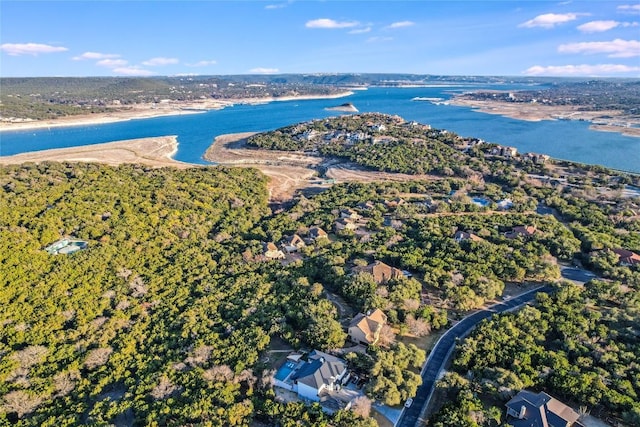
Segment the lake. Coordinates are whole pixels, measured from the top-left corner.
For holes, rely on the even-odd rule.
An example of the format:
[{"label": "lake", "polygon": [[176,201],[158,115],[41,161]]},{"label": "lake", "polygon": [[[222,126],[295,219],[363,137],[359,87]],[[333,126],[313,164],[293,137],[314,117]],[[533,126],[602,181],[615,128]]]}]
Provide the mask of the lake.
[{"label": "lake", "polygon": [[600,165],[627,171],[640,172],[640,138],[614,133],[589,130],[589,122],[571,121],[551,121],[529,122],[474,111],[470,108],[434,103],[427,101],[412,101],[413,97],[450,99],[453,94],[478,89],[511,90],[519,87],[501,85],[483,86],[453,85],[433,87],[389,88],[377,87],[338,99],[298,100],[257,105],[240,105],[203,113],[132,120],[108,124],[6,132],[0,133],[0,155],[8,155],[46,149],[68,147],[155,136],[178,135],[179,148],[174,159],[190,163],[207,164],[202,156],[215,137],[223,134],[252,131],[265,131],[300,122],[343,114],[325,108],[348,102],[352,103],[362,112],[378,112],[398,115],[406,119],[428,124],[435,128],[449,130],[463,136],[476,137],[487,141],[516,147],[521,152],[533,152],[547,154],[555,158]]}]

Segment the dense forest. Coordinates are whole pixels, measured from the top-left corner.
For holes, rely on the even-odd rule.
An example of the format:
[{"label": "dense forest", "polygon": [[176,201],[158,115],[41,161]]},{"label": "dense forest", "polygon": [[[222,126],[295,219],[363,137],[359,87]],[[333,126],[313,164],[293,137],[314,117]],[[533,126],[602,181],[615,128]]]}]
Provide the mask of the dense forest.
[{"label": "dense forest", "polygon": [[222,100],[236,100],[248,98],[263,98],[305,95],[325,95],[343,92],[339,87],[322,84],[299,82],[290,82],[286,79],[252,78],[247,77],[240,79],[229,77],[192,77],[102,77],[68,78],[57,77],[43,78],[0,78],[2,89],[0,96],[0,118],[48,119],[80,114],[87,114],[111,111],[126,110],[135,104],[148,104],[157,103],[163,100],[179,101]]},{"label": "dense forest", "polygon": [[[539,296],[534,306],[484,322],[459,348],[452,369],[440,385],[440,393],[452,399],[432,419],[434,426],[501,425],[504,400],[522,388],[545,390],[575,406],[633,425],[639,418],[638,358],[640,270],[620,261],[619,249],[640,252],[638,198],[625,196],[621,191],[638,177],[562,162],[540,164],[490,154],[483,144],[386,115],[362,115],[310,122],[253,137],[254,145],[360,160],[339,152],[364,144],[386,146],[374,138],[423,139],[427,150],[402,142],[392,147],[407,153],[391,162],[400,171],[413,156],[432,166],[450,161],[451,174],[441,171],[427,180],[339,184],[313,195],[297,195],[291,203],[272,211],[267,200],[266,177],[254,169],[229,168],[155,169],[137,165],[109,166],[93,164],[46,163],[4,167],[0,175],[0,425],[180,425],[373,426],[371,402],[397,406],[415,394],[422,380],[418,372],[428,353],[424,338],[439,332],[474,309],[539,284],[557,282],[556,294]],[[351,344],[344,329],[356,313],[380,308],[389,320],[377,343],[362,353],[344,353],[350,371],[363,380],[361,406],[327,415],[318,404],[284,403],[271,387],[279,352],[320,350],[339,354]],[[576,262],[600,276],[581,287],[561,281],[561,269]],[[292,236],[302,236],[300,250],[271,261],[263,248],[269,243],[279,245]],[[86,248],[68,255],[53,255],[44,249],[64,237],[86,242]],[[382,262],[392,274],[381,280],[370,267]],[[313,228],[327,230],[326,238],[310,239]],[[361,141],[349,143],[347,134],[368,134]],[[377,162],[369,167],[389,170]],[[324,143],[326,134],[338,141]]]}]

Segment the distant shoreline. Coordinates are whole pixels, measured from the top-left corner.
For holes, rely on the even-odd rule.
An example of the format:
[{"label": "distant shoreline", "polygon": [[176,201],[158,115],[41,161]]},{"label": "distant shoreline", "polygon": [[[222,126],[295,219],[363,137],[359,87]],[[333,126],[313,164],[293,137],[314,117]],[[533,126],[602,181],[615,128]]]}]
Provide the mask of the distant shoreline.
[{"label": "distant shoreline", "polygon": [[133,106],[128,110],[115,110],[111,112],[72,116],[55,119],[9,122],[0,122],[0,132],[44,129],[61,127],[84,126],[98,125],[140,119],[144,119],[168,116],[204,113],[213,110],[218,110],[235,105],[249,104],[251,105],[264,104],[272,102],[283,102],[299,100],[334,99],[352,95],[353,91],[346,91],[335,94],[327,95],[308,95],[260,98],[248,98],[224,100],[213,100],[163,103],[157,104],[138,104]]},{"label": "distant shoreline", "polygon": [[[627,136],[640,137],[640,127],[629,127],[613,124],[616,122],[627,121],[636,125],[640,125],[640,123],[626,117],[616,110],[606,111],[579,111],[579,107],[565,106],[554,106],[525,103],[511,103],[489,100],[474,100],[465,98],[461,95],[453,97],[448,101],[450,105],[469,107],[479,112],[498,115],[514,119],[528,121],[557,120],[574,120],[590,122],[590,130],[620,133]],[[608,123],[599,123],[604,121],[603,116],[607,116]]]}]

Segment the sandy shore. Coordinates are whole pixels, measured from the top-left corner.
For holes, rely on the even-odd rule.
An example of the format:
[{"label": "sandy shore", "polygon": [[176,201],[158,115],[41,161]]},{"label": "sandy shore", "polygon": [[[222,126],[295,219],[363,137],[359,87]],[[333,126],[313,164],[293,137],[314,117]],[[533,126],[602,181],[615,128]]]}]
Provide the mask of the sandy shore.
[{"label": "sandy shore", "polygon": [[[591,129],[602,131],[616,132],[631,136],[640,136],[640,128],[628,127],[621,125],[617,125],[613,123],[627,123],[636,125],[640,124],[637,120],[626,117],[619,110],[595,111],[580,111],[578,106],[553,106],[537,104],[514,103],[486,100],[473,100],[460,97],[454,97],[448,102],[453,105],[470,107],[480,112],[499,115],[515,119],[529,121],[556,120],[562,119],[567,120],[578,120],[592,122]],[[598,124],[604,121],[608,124]]]},{"label": "sandy shore", "polygon": [[75,147],[45,150],[0,157],[0,165],[18,164],[29,162],[39,163],[44,161],[67,162],[93,162],[111,165],[118,165],[126,163],[133,163],[142,164],[154,167],[163,167],[168,166],[182,168],[194,167],[194,165],[177,161],[172,158],[178,150],[177,136],[165,136],[121,141]]},{"label": "sandy shore", "polygon": [[203,113],[207,111],[220,109],[238,104],[262,104],[266,103],[299,100],[326,99],[333,99],[352,95],[352,90],[331,95],[306,95],[272,98],[248,98],[229,100],[203,100],[183,102],[173,102],[154,104],[138,104],[126,107],[113,107],[113,111],[93,114],[62,117],[58,119],[31,121],[0,122],[0,132],[5,131],[25,130],[71,126],[84,126],[104,124],[116,122],[165,116]]}]

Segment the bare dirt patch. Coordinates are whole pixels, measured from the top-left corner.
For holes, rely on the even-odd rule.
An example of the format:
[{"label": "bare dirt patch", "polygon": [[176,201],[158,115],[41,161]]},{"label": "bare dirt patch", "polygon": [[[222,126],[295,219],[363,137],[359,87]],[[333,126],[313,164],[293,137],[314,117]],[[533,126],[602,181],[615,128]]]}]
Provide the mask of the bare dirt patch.
[{"label": "bare dirt patch", "polygon": [[[302,189],[321,189],[328,188],[332,183],[351,182],[397,181],[401,182],[434,179],[441,179],[432,175],[413,175],[372,171],[366,170],[354,164],[295,152],[268,150],[253,148],[247,145],[247,140],[254,132],[221,135],[217,137],[205,153],[204,158],[209,161],[222,165],[257,168],[270,178],[268,187],[271,202],[284,201],[291,199],[295,192]],[[326,169],[325,179],[318,178],[320,168]]]}]

